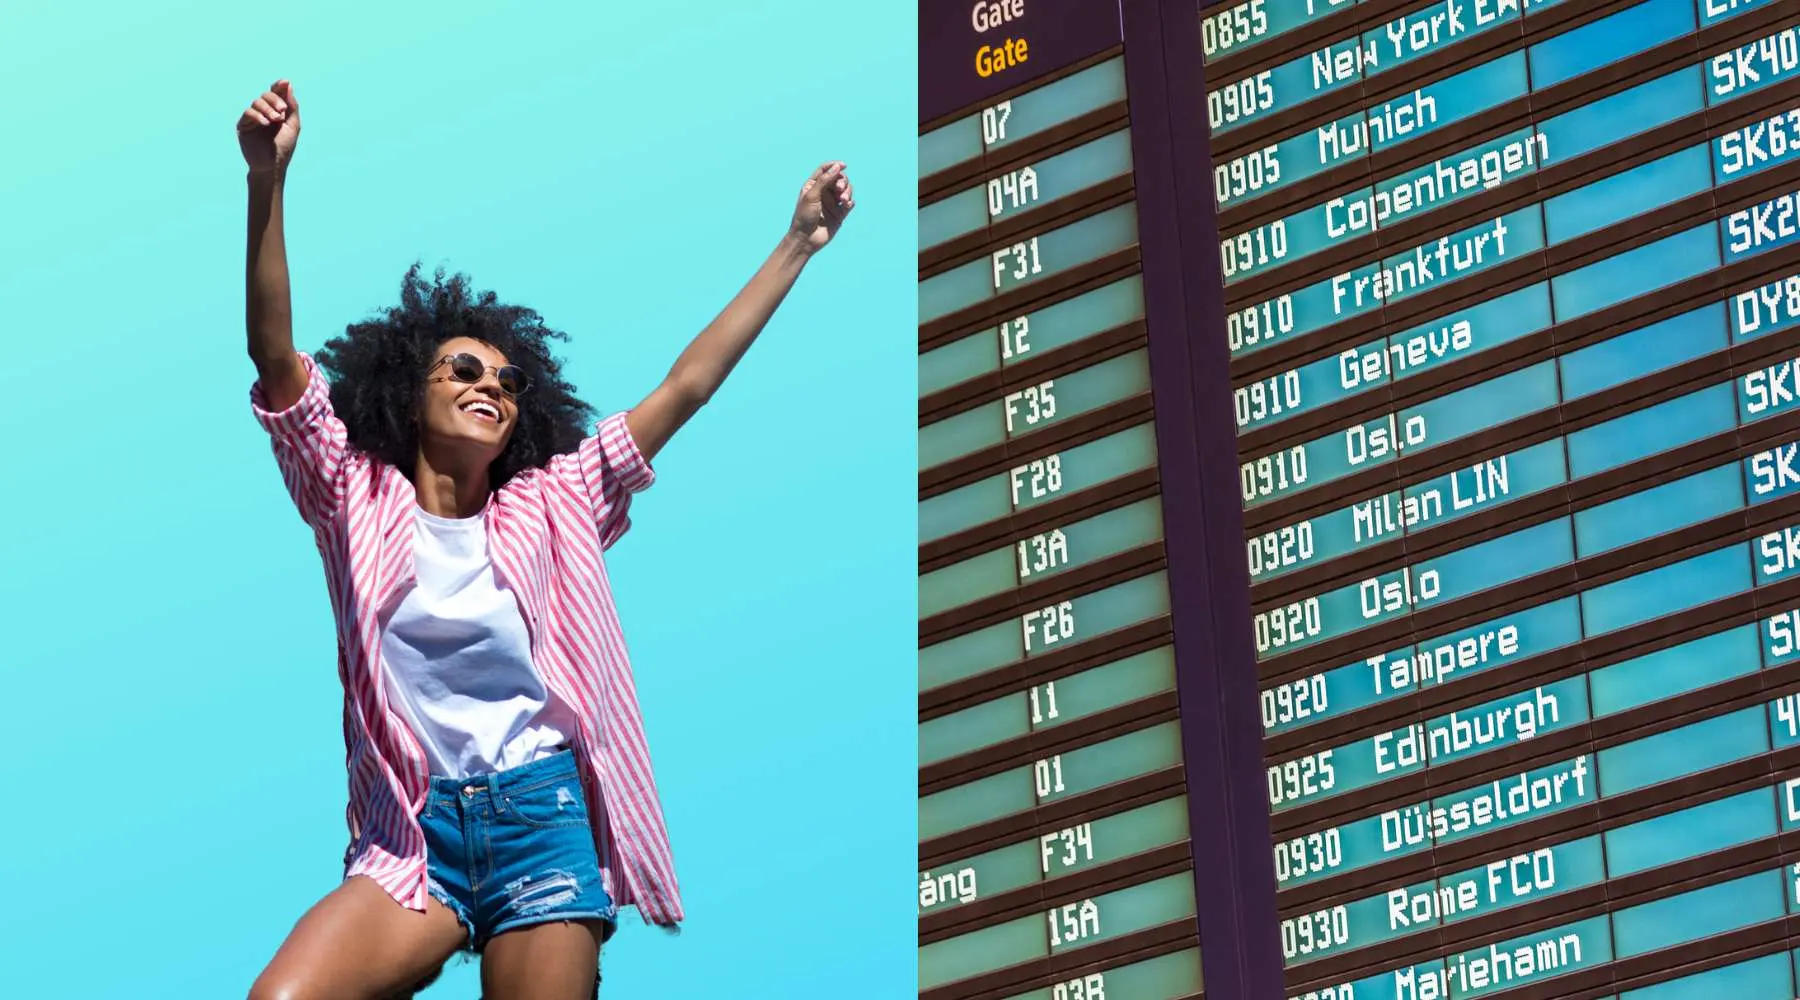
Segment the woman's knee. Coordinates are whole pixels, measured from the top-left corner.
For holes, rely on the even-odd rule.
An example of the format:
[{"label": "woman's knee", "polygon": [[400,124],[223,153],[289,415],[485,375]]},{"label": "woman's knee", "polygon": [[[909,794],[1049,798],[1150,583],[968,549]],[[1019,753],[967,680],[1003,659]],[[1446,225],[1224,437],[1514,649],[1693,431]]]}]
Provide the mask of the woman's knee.
[{"label": "woman's knee", "polygon": [[[320,977],[308,975],[304,970],[287,970],[270,966],[252,986],[247,1000],[358,1000],[344,996],[341,984],[325,983]],[[414,986],[385,994],[370,995],[366,1000],[411,1000],[437,979],[440,973],[435,971]]]},{"label": "woman's knee", "polygon": [[303,973],[271,966],[262,973],[253,984],[247,1000],[323,1000],[324,994],[316,984],[311,984]]}]

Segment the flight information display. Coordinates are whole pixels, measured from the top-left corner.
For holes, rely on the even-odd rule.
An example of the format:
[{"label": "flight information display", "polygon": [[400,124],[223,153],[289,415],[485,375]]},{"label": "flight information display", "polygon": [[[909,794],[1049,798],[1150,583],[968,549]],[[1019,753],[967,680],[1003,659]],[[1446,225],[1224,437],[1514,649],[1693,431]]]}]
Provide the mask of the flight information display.
[{"label": "flight information display", "polygon": [[1800,822],[1800,201],[1800,4],[1762,0],[1439,0],[1435,3],[1253,0],[1203,6],[1185,44],[1198,47],[1214,257],[1199,262],[1219,314],[1191,330],[1221,361],[1237,467],[1205,470],[1237,480],[1257,703],[1262,730],[1283,994],[1308,1000],[1796,995],[1800,866],[1786,860]]},{"label": "flight information display", "polygon": [[1793,998],[1800,995],[1800,1],[1769,0],[1003,0],[921,6],[920,290],[919,992],[936,1000],[1173,1000],[1203,995],[1298,1000]]},{"label": "flight information display", "polygon": [[1205,995],[1193,834],[1197,804],[1190,795],[1166,564],[1152,348],[1147,328],[1135,135],[1128,92],[1136,80],[1117,5],[1004,0],[922,5],[919,245],[919,995],[937,1000],[1191,1000]]}]

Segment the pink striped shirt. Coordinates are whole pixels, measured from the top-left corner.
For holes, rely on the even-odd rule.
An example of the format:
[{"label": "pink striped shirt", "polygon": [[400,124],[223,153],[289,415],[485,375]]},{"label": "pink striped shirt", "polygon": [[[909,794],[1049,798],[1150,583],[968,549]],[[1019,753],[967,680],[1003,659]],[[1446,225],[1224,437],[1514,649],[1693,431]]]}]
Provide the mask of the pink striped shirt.
[{"label": "pink striped shirt", "polygon": [[[605,419],[574,453],[556,456],[543,468],[521,472],[493,495],[485,513],[496,572],[516,594],[527,624],[534,661],[547,687],[579,716],[574,746],[594,819],[593,830],[606,889],[618,906],[635,905],[648,922],[668,926],[683,919],[678,885],[627,651],[601,553],[628,531],[630,496],[652,485],[654,474],[619,414]],[[418,817],[430,783],[426,759],[411,729],[391,707],[381,677],[380,622],[415,581],[412,545],[416,490],[405,474],[349,446],[345,427],[332,411],[327,380],[310,355],[300,353],[309,380],[302,399],[284,411],[270,412],[259,384],[251,390],[253,412],[270,436],[283,481],[321,551],[337,627],[349,788],[347,815],[350,834],[345,876],[368,875],[404,906],[423,911],[428,898],[425,841]]]}]

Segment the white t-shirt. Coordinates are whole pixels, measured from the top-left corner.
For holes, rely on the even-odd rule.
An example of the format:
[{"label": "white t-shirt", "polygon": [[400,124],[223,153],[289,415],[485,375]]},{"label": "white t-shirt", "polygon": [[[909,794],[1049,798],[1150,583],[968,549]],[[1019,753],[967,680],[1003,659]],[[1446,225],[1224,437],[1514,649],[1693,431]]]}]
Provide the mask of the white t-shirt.
[{"label": "white t-shirt", "polygon": [[434,775],[462,778],[509,769],[555,753],[576,727],[571,711],[547,690],[532,661],[529,634],[515,595],[498,579],[489,553],[485,513],[463,519],[444,518],[416,510],[414,541],[417,580],[386,620],[381,648],[390,700],[418,737]]}]

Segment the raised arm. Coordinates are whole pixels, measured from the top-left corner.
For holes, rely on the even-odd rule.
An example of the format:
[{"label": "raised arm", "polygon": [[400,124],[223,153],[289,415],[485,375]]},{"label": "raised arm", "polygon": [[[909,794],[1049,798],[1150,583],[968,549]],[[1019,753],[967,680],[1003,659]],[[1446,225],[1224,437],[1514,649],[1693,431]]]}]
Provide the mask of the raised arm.
[{"label": "raised arm", "polygon": [[803,186],[787,233],[751,279],[715,319],[699,333],[677,359],[668,375],[625,419],[635,445],[647,462],[712,396],[755,340],[798,278],[811,256],[830,242],[855,204],[843,162],[831,161],[818,168]]},{"label": "raised arm", "polygon": [[269,411],[285,411],[300,400],[308,385],[308,372],[295,351],[292,334],[290,291],[283,225],[283,201],[287,167],[293,155],[301,126],[299,108],[288,80],[276,82],[244,111],[236,125],[239,143],[248,167],[248,218],[246,272],[246,323],[249,355],[256,368],[264,404]]},{"label": "raised arm", "polygon": [[340,513],[345,489],[344,475],[349,452],[346,429],[331,410],[328,382],[311,358],[297,353],[293,342],[289,280],[283,228],[283,202],[286,174],[300,131],[299,108],[289,81],[279,80],[251,104],[240,117],[236,128],[241,150],[249,168],[246,279],[247,350],[259,376],[250,396],[256,418],[269,433],[283,480],[303,520],[320,530]]}]

